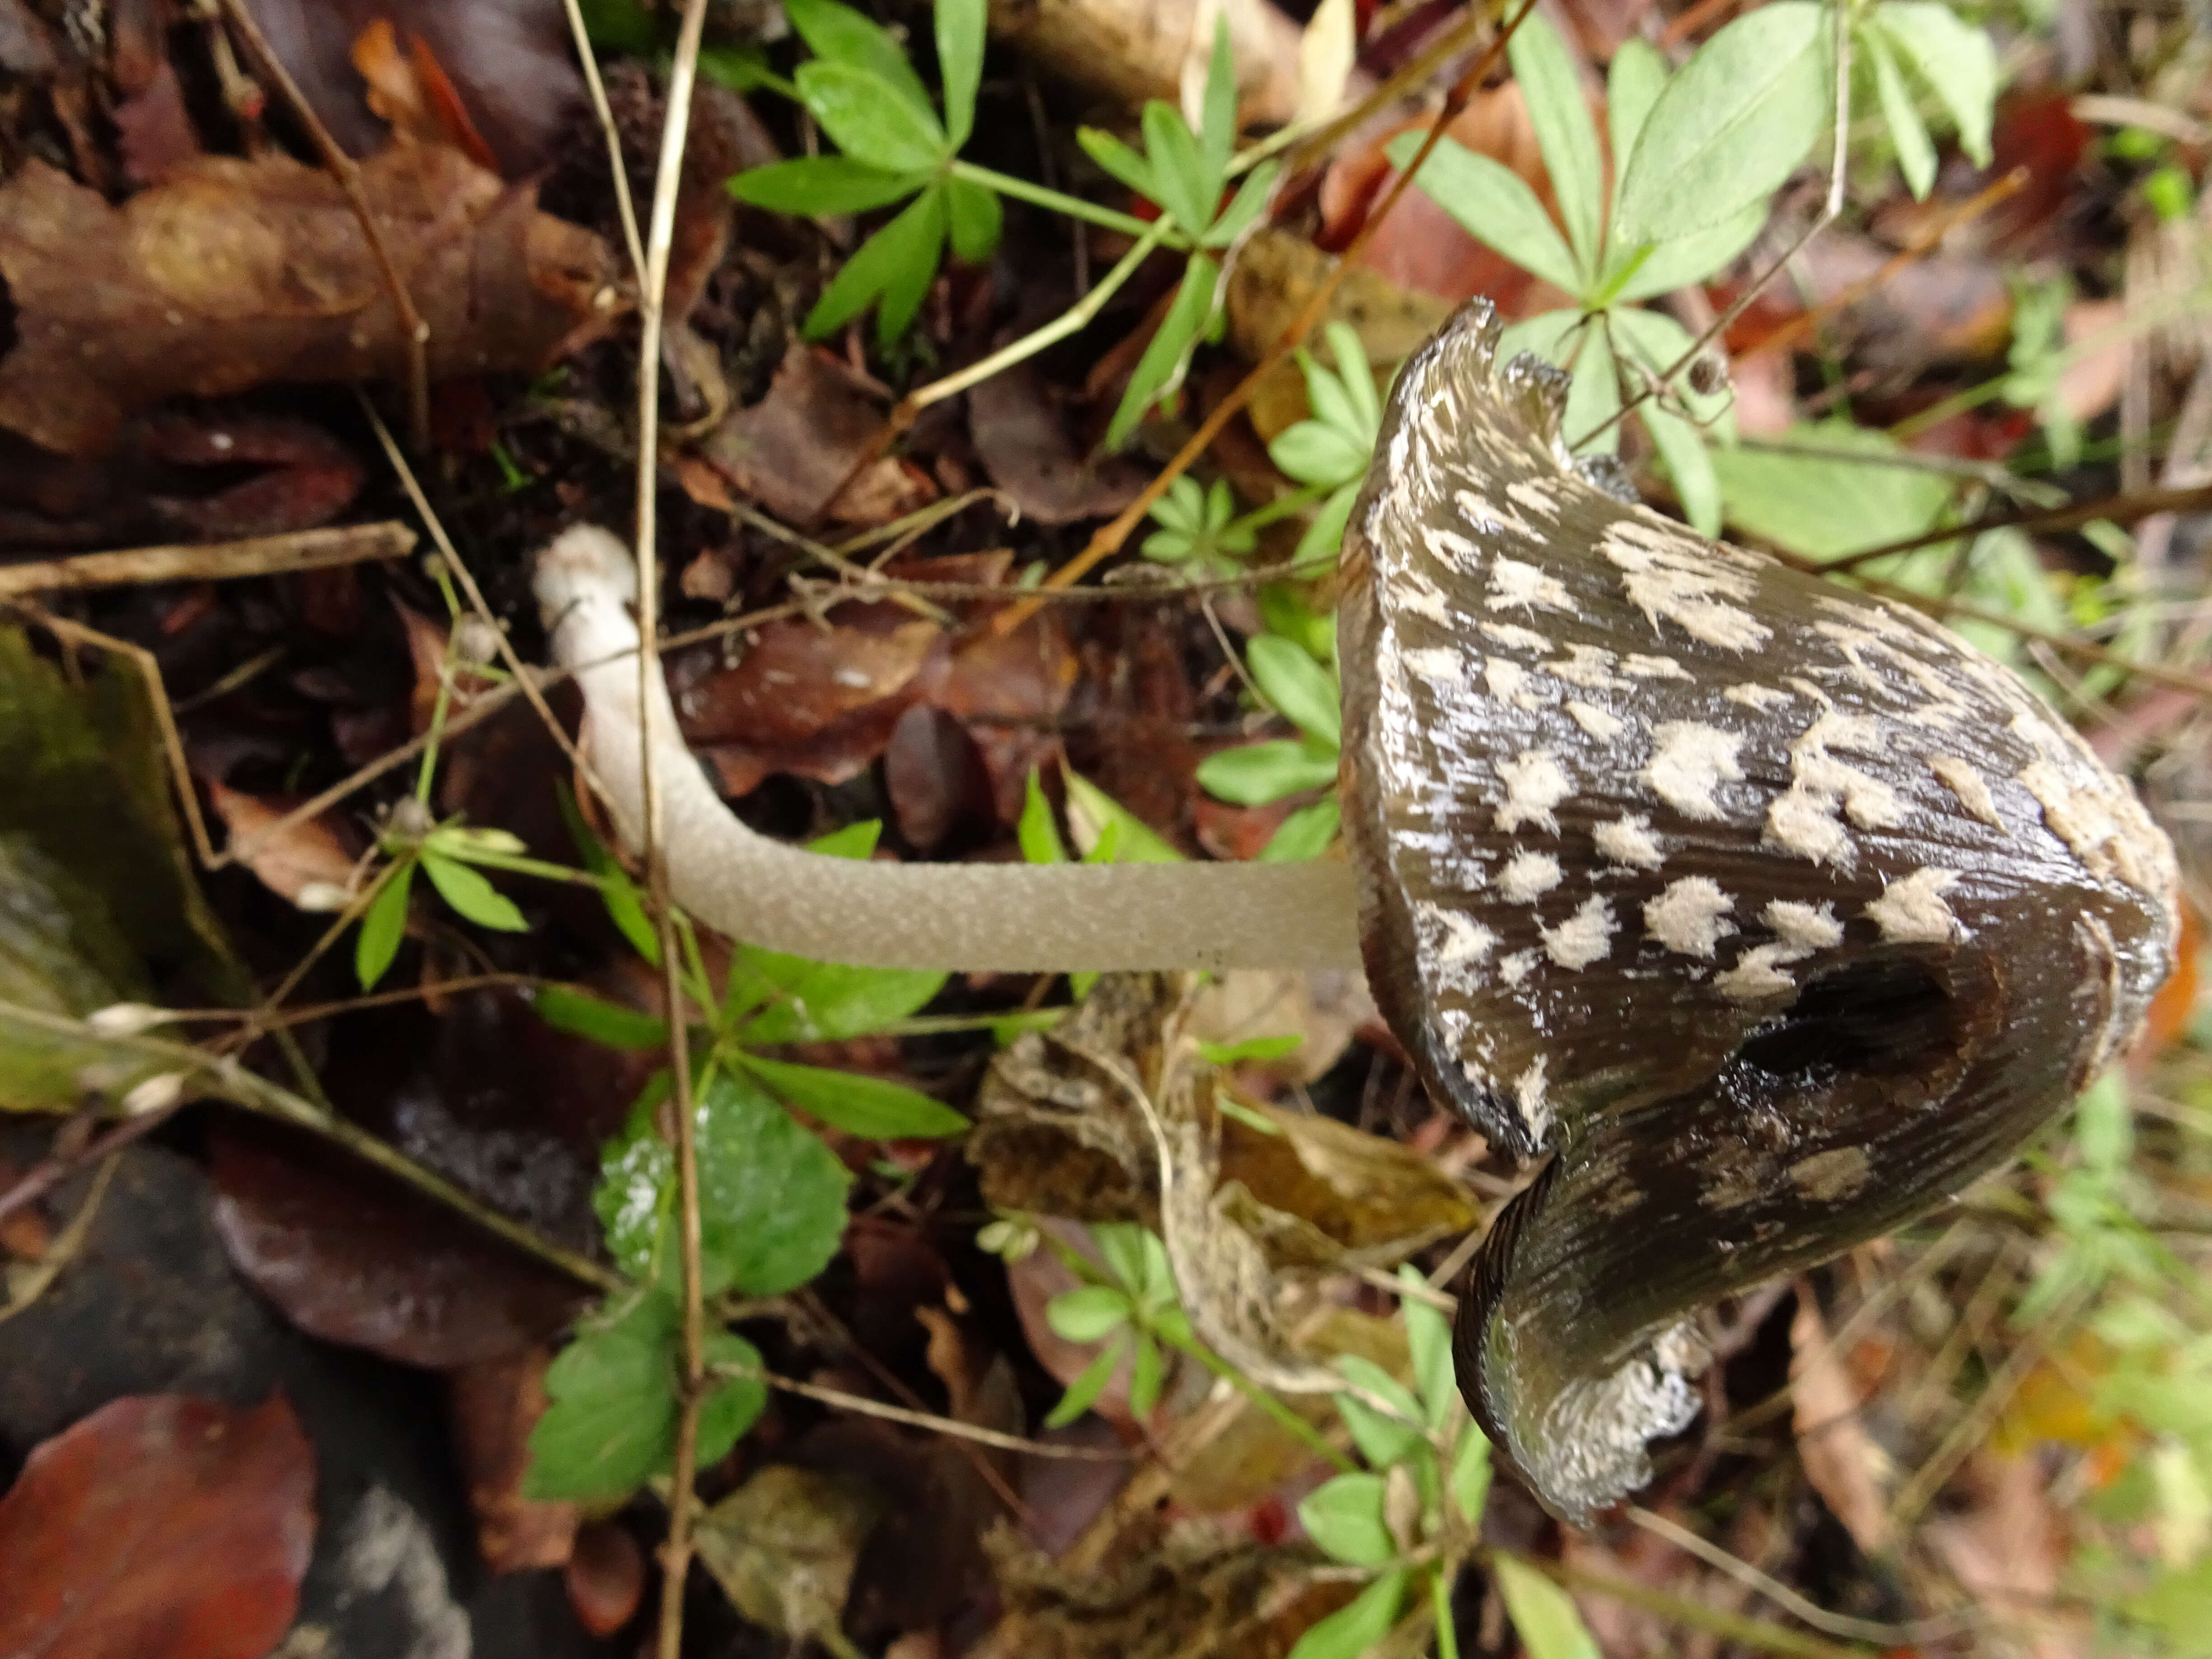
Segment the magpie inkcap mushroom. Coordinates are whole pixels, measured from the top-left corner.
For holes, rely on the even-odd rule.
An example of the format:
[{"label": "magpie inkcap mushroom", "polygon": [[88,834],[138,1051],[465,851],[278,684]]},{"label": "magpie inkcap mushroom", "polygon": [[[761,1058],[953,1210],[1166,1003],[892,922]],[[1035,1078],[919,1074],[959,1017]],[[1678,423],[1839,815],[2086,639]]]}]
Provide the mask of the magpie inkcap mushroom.
[{"label": "magpie inkcap mushroom", "polygon": [[1566,377],[1529,356],[1498,362],[1497,319],[1475,301],[1404,366],[1346,538],[1341,617],[1346,804],[1370,987],[1430,1089],[1541,1172],[1496,1220],[1462,1295],[1455,1342],[1461,1386],[1479,1420],[1555,1514],[1580,1522],[1650,1478],[1647,1443],[1688,1425],[1704,1355],[1686,1314],[1729,1292],[1820,1261],[1912,1218],[2006,1157],[2118,1052],[2172,963],[2177,927],[2172,851],[2129,789],[2019,678],[1919,613],[1701,537],[1639,505],[1612,462],[1572,462],[1560,440]]}]

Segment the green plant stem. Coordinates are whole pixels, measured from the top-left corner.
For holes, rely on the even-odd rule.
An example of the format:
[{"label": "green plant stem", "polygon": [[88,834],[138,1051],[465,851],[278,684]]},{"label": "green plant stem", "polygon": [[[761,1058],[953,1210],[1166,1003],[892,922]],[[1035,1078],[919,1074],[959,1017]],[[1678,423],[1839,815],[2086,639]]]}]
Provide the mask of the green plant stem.
[{"label": "green plant stem", "polygon": [[1257,530],[1302,510],[1306,507],[1328,496],[1340,485],[1322,485],[1308,483],[1301,485],[1289,493],[1256,508],[1224,528],[1223,534],[1239,530]]},{"label": "green plant stem", "polygon": [[1146,258],[1164,243],[1171,220],[1164,218],[1152,226],[1141,226],[1138,240],[1085,298],[1056,319],[959,371],[933,382],[910,395],[903,407],[915,411],[965,391],[1084,328],[1099,313],[1107,300],[1133,275]]},{"label": "green plant stem", "polygon": [[1451,1613],[1450,1595],[1458,1565],[1456,1559],[1448,1555],[1431,1576],[1430,1583],[1434,1614],[1438,1659],[1459,1659],[1456,1628]]},{"label": "green plant stem", "polygon": [[415,791],[416,801],[428,806],[444,727],[450,704],[452,672],[450,648],[446,659],[441,663],[438,686],[427,734],[429,740],[422,750]]},{"label": "green plant stem", "polygon": [[1352,1458],[1331,1443],[1323,1433],[1279,1399],[1194,1340],[1176,1340],[1157,1330],[1153,1334],[1233,1386],[1280,1426],[1341,1473],[1356,1473],[1358,1466]]},{"label": "green plant stem", "polygon": [[1159,226],[1166,246],[1185,252],[1194,246],[1190,235],[1176,224],[1173,216],[1164,211],[1158,219],[1150,223],[1136,216],[1097,205],[1084,199],[963,161],[955,160],[949,164],[949,174],[1024,202],[1134,236],[1142,236]]}]

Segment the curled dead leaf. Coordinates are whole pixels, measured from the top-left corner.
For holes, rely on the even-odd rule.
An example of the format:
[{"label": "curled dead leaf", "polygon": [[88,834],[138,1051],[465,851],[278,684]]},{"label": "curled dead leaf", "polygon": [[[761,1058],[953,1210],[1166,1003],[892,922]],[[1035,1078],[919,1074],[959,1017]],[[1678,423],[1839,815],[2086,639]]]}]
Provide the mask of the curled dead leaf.
[{"label": "curled dead leaf", "polygon": [[[830,507],[831,497],[876,440],[885,424],[877,396],[866,382],[823,352],[794,341],[762,401],[729,415],[700,445],[700,454],[735,488],[776,516],[793,524],[809,524]],[[890,456],[876,459],[838,497],[830,515],[839,522],[868,526],[883,524],[929,503],[938,493],[924,475]]]}]

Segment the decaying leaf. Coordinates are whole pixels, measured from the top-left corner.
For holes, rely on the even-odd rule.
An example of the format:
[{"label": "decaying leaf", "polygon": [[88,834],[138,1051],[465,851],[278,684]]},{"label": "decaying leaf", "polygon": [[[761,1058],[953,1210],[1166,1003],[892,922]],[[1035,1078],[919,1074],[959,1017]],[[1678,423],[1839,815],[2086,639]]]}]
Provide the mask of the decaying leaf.
[{"label": "decaying leaf", "polygon": [[1203,1042],[1226,1046],[1272,1037],[1296,1036],[1302,1039],[1297,1048],[1267,1064],[1271,1073],[1304,1083],[1314,1083],[1340,1059],[1361,1025],[1381,1019],[1362,975],[1340,971],[1304,973],[1245,969],[1224,972],[1200,993],[1193,1013],[1193,1035]]},{"label": "decaying leaf", "polygon": [[[781,519],[803,526],[817,517],[883,429],[884,419],[879,403],[864,381],[823,352],[794,341],[762,401],[734,412],[702,441],[701,453],[733,487]],[[937,493],[923,474],[888,456],[877,458],[837,499],[830,516],[841,522],[866,526],[884,523],[928,503]]]},{"label": "decaying leaf", "polygon": [[249,795],[210,780],[206,785],[212,806],[229,832],[231,846],[243,849],[240,859],[273,893],[304,908],[327,909],[334,895],[343,895],[351,884],[360,853],[348,822],[334,811],[301,820],[273,833],[272,830],[297,803],[290,799],[271,799]]},{"label": "decaying leaf", "polygon": [[1059,410],[1051,400],[1045,379],[1033,364],[1023,363],[988,379],[968,394],[969,429],[979,457],[993,481],[1029,517],[1046,525],[1062,525],[1119,512],[1143,488],[1144,476],[1136,467],[1111,456],[1085,455],[1072,437]]},{"label": "decaying leaf", "polygon": [[[108,445],[129,414],[175,395],[216,396],[273,381],[400,380],[408,356],[384,281],[357,220],[331,175],[274,154],[254,160],[203,156],[118,206],[35,159],[0,187],[0,276],[15,307],[15,345],[0,362],[0,424],[63,453],[91,454]],[[428,362],[434,380],[495,370],[533,370],[608,325],[618,305],[611,252],[598,236],[537,210],[534,186],[507,186],[452,149],[424,145],[391,149],[362,164],[362,185],[417,309],[429,325]]]},{"label": "decaying leaf", "polygon": [[1211,1347],[1257,1380],[1290,1392],[1334,1385],[1300,1355],[1283,1328],[1279,1274],[1398,1260],[1419,1244],[1473,1224],[1474,1210],[1451,1184],[1413,1152],[1337,1123],[1263,1109],[1277,1133],[1265,1133],[1217,1109],[1215,1073],[1200,1061],[1189,1025],[1194,976],[1133,974],[1103,978],[1079,1010],[1052,1031],[1023,1036],[995,1063],[979,1095],[977,1123],[967,1147],[992,1204],[1093,1221],[1139,1219],[1162,1232],[1192,1326]]},{"label": "decaying leaf", "polygon": [[1791,1328],[1794,1430],[1806,1477],[1867,1556],[1887,1554],[1895,1541],[1885,1488],[1893,1470],[1892,1461],[1874,1441],[1859,1415],[1863,1392],[1832,1343],[1809,1285],[1800,1281]]},{"label": "decaying leaf", "polygon": [[0,1506],[0,1653],[55,1659],[264,1659],[292,1621],[316,1528],[313,1453],[282,1394],[245,1411],[173,1395],[129,1396],[108,1404],[35,1450]]},{"label": "decaying leaf", "polygon": [[[521,1490],[529,1460],[529,1436],[548,1406],[544,1379],[552,1355],[543,1345],[455,1367],[448,1376],[453,1441],[467,1480],[470,1503],[476,1517],[478,1550],[489,1571],[497,1573],[568,1565],[578,1542],[579,1511],[575,1504],[531,1499]],[[587,1569],[581,1577],[596,1579]]]},{"label": "decaying leaf", "polygon": [[695,1540],[698,1555],[746,1619],[787,1638],[799,1641],[838,1631],[862,1545],[884,1510],[882,1498],[858,1480],[783,1464],[764,1467],[701,1518]]}]

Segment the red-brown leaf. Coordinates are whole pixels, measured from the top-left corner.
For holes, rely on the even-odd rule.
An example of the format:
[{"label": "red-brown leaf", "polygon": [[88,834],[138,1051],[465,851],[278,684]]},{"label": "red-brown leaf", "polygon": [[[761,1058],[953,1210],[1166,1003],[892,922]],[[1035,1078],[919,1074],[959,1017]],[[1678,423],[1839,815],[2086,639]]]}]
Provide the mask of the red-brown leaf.
[{"label": "red-brown leaf", "polygon": [[240,1410],[176,1395],[132,1396],[117,1400],[36,1449],[0,1512],[0,1653],[48,1659],[264,1659],[292,1622],[315,1530],[313,1456],[293,1412],[280,1391],[258,1407]]}]

